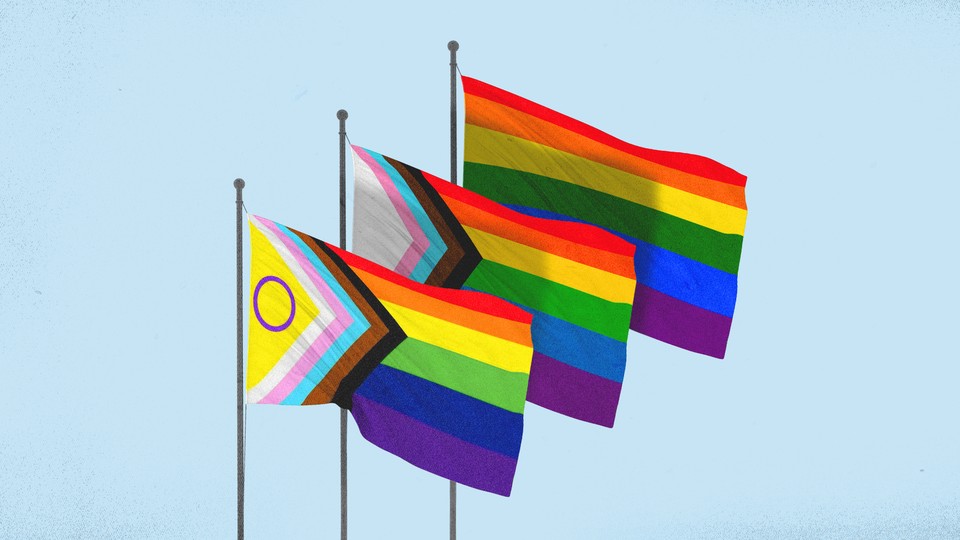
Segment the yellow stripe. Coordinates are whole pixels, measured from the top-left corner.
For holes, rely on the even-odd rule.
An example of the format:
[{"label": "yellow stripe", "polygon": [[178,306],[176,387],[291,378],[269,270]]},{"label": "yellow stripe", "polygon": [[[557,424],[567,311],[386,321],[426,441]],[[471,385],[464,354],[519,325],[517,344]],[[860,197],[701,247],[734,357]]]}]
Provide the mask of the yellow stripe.
[{"label": "yellow stripe", "polygon": [[529,373],[532,356],[532,348],[455,324],[445,320],[430,316],[397,304],[381,301],[409,337],[452,351],[509,372]]},{"label": "yellow stripe", "polygon": [[470,227],[464,226],[465,231],[480,253],[483,258],[537,276],[547,279],[615,303],[633,303],[636,281],[507,239]]},{"label": "yellow stripe", "polygon": [[473,125],[467,124],[465,128],[465,161],[508,168],[552,178],[612,195],[680,218],[723,233],[743,235],[746,221],[746,210],[696,195],[565,152],[520,138]]}]

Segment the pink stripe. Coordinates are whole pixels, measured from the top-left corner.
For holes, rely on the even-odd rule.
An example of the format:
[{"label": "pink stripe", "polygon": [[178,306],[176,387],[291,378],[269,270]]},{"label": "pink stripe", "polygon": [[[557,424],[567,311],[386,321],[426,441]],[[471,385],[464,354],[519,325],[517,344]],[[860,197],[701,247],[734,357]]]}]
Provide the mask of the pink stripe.
[{"label": "pink stripe", "polygon": [[338,318],[329,324],[317,339],[313,342],[285,376],[259,403],[270,404],[279,404],[298,386],[317,362],[347,328]]},{"label": "pink stripe", "polygon": [[267,219],[255,216],[259,220],[278,237],[287,248],[304,271],[318,289],[324,299],[334,310],[335,318],[344,318],[347,325],[352,324],[353,320],[351,316],[345,310],[342,306],[339,300],[329,287],[326,282],[319,274],[312,264],[303,254],[293,240],[280,230],[275,223]]},{"label": "pink stripe", "polygon": [[373,158],[362,148],[353,145],[353,148],[374,173],[412,238],[412,242],[403,255],[394,270],[403,275],[409,277],[426,250],[430,247],[430,243],[423,232],[406,203],[387,173],[377,161]]}]

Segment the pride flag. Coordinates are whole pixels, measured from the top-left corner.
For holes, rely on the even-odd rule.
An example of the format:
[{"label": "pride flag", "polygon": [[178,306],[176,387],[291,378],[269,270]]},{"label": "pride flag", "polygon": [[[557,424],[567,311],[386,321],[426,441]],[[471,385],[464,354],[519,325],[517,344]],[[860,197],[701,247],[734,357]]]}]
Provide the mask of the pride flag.
[{"label": "pride flag", "polygon": [[637,282],[631,328],[652,337],[692,351],[720,358],[725,354],[737,293],[737,277],[747,211],[745,199],[745,176],[709,158],[688,154],[648,149],[632,145],[574,119],[476,79],[463,77],[466,123],[464,137],[464,187],[531,215],[593,223],[614,232],[636,245],[635,265]]},{"label": "pride flag", "polygon": [[375,152],[354,146],[355,195],[354,250],[360,255],[426,284],[480,291],[501,297],[533,313],[532,336],[534,351],[526,400],[577,419],[611,427],[614,422],[625,369],[626,347],[634,289],[633,245],[594,226],[526,216],[422,171]]},{"label": "pride flag", "polygon": [[506,496],[511,492],[522,437],[524,404],[532,355],[531,316],[510,303],[479,293],[438,288],[414,282],[373,263],[267,219],[251,215],[252,265],[246,400],[251,403],[306,405],[333,402],[350,410],[364,438],[420,468],[465,485]]}]

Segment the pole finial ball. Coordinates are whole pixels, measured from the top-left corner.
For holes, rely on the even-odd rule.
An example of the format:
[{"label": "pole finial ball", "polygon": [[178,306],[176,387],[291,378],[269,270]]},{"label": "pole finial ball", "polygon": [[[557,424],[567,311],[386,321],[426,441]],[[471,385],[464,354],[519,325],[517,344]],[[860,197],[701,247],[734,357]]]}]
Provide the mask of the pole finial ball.
[{"label": "pole finial ball", "polygon": [[346,110],[342,109],[341,109],[337,111],[337,118],[342,121],[342,120],[346,120],[348,118],[348,114]]},{"label": "pole finial ball", "polygon": [[448,43],[448,49],[451,51],[457,51],[459,47],[458,41],[452,40]]},{"label": "pole finial ball", "polygon": [[245,182],[242,178],[238,178],[234,180],[233,184],[236,189],[243,189],[245,186]]}]

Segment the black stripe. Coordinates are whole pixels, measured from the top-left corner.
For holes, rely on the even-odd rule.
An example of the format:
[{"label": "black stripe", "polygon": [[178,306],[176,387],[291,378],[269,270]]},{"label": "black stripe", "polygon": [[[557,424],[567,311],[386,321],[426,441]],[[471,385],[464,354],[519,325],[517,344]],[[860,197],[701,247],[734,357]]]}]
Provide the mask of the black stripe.
[{"label": "black stripe", "polygon": [[[388,157],[384,156],[387,161],[396,168],[404,167],[409,174],[418,184],[429,199],[429,202],[441,217],[443,223],[458,242],[464,254],[448,275],[443,277],[441,286],[459,289],[480,263],[482,259],[477,249],[461,225],[440,195],[426,179],[420,170]],[[420,201],[422,205],[426,201]]]},{"label": "black stripe", "polygon": [[332,401],[344,409],[351,409],[353,393],[392,350],[396,348],[407,336],[396,321],[389,313],[379,300],[345,262],[328,247],[326,243],[311,237],[350,282],[383,323],[387,330],[387,334],[376,343],[359,361],[356,365],[341,381],[334,395]]}]

